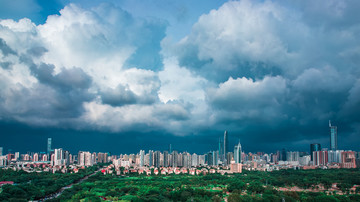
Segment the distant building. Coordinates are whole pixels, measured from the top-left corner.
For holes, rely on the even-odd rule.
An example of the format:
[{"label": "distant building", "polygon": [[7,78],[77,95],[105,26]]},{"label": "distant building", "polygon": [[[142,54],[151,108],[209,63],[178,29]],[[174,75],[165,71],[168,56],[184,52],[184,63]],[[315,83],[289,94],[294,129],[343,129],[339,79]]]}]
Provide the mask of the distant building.
[{"label": "distant building", "polygon": [[108,161],[108,154],[107,153],[103,153],[99,152],[97,156],[97,162],[100,163],[107,163]]},{"label": "distant building", "polygon": [[149,150],[149,167],[153,166],[154,164],[154,152],[151,150]]},{"label": "distant building", "polygon": [[310,144],[310,149],[311,161],[313,161],[313,155],[312,155],[314,151],[321,151],[321,145],[318,143],[312,143],[314,144]]},{"label": "distant building", "polygon": [[236,163],[234,159],[232,159],[230,163],[230,171],[234,173],[242,173],[242,164],[240,163]]},{"label": "distant building", "polygon": [[341,153],[341,161],[342,159],[341,167],[344,168],[356,168],[356,166],[355,153],[352,151],[346,151]]},{"label": "distant building", "polygon": [[313,165],[317,166],[322,165],[327,165],[328,161],[328,151],[324,150],[320,151],[314,151],[313,154]]},{"label": "distant building", "polygon": [[223,159],[223,164],[225,164],[226,166],[227,158],[226,160],[227,156],[226,157],[228,150],[228,134],[226,130],[224,133],[224,139],[223,146],[224,144],[223,149],[223,154],[224,158]]},{"label": "distant building", "polygon": [[164,167],[168,167],[169,165],[169,152],[168,151],[164,151],[163,156],[163,165]]},{"label": "distant building", "polygon": [[[65,151],[61,148],[57,149],[55,149],[54,152],[54,157],[53,162],[54,160],[53,165],[56,166],[65,166],[67,165],[69,160],[68,158],[69,152],[67,151]],[[66,153],[67,159],[65,156]]]},{"label": "distant building", "polygon": [[337,138],[337,126],[333,126],[331,125],[331,121],[329,120],[330,136],[330,150],[336,150],[338,149]]},{"label": "distant building", "polygon": [[328,153],[328,159],[329,163],[339,163],[343,162],[341,160],[341,156],[342,152],[345,152],[342,150],[329,150]]},{"label": "distant building", "polygon": [[242,147],[241,149],[240,139],[238,145],[235,145],[234,150],[234,157],[235,163],[242,163]]},{"label": "distant building", "polygon": [[304,155],[306,156],[299,157],[299,164],[303,166],[308,166],[310,163],[310,158],[311,160],[310,156],[312,155]]},{"label": "distant building", "polygon": [[33,161],[39,161],[39,154],[37,153],[36,152],[33,156]]},{"label": "distant building", "polygon": [[144,167],[145,163],[145,151],[144,150],[140,150],[140,167]]},{"label": "distant building", "polygon": [[0,156],[4,155],[3,154],[3,147],[0,147]]},{"label": "distant building", "polygon": [[160,167],[160,151],[155,151],[154,154],[154,166],[156,167]]},{"label": "distant building", "polygon": [[299,161],[299,152],[297,151],[288,151],[286,157],[286,161]]},{"label": "distant building", "polygon": [[78,154],[78,164],[81,166],[91,166],[95,163],[95,159],[94,155],[89,152],[80,151]]}]

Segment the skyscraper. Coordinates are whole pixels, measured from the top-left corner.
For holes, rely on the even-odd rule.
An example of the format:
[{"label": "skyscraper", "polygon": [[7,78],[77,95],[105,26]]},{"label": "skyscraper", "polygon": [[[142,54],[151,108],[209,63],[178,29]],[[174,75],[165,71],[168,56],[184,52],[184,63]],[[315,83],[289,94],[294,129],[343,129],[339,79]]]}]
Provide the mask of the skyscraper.
[{"label": "skyscraper", "polygon": [[160,151],[155,151],[154,154],[154,166],[156,167],[160,167]]},{"label": "skyscraper", "polygon": [[145,151],[144,150],[140,150],[140,167],[142,167],[146,164],[144,164],[145,160]]},{"label": "skyscraper", "polygon": [[338,149],[337,140],[337,126],[333,126],[331,125],[331,121],[329,120],[330,136],[330,150],[336,150]]},{"label": "skyscraper", "polygon": [[48,138],[47,145],[47,153],[50,154],[51,152],[51,148],[52,138]]},{"label": "skyscraper", "polygon": [[223,162],[223,153],[222,149],[221,138],[219,138],[219,149],[218,154],[219,152],[219,157],[218,157],[221,162]]},{"label": "skyscraper", "polygon": [[224,143],[223,152],[223,157],[224,155],[223,160],[223,164],[227,165],[226,164],[226,158],[228,157],[226,157],[228,150],[227,152],[228,148],[228,138],[227,131],[225,131],[224,134],[224,140],[223,145]]},{"label": "skyscraper", "polygon": [[169,157],[168,159],[169,155],[168,151],[164,151],[163,156],[164,156],[163,159],[164,157],[163,163],[164,167],[168,167],[169,165]]},{"label": "skyscraper", "polygon": [[149,150],[149,165],[150,167],[153,166],[154,161],[154,157],[153,152],[152,150]]},{"label": "skyscraper", "polygon": [[314,144],[310,144],[310,151],[311,161],[313,161],[313,152],[316,151],[321,151],[321,145],[318,143],[312,143]]},{"label": "skyscraper", "polygon": [[3,147],[0,147],[0,156],[4,155],[3,154]]},{"label": "skyscraper", "polygon": [[234,150],[234,159],[235,163],[241,163],[242,161],[241,157],[242,155],[242,151],[240,141],[240,139],[238,145],[235,145]]},{"label": "skyscraper", "polygon": [[58,166],[59,166],[63,165],[64,159],[64,152],[62,148],[58,148],[60,149],[55,149],[54,152],[54,160],[53,165]]}]

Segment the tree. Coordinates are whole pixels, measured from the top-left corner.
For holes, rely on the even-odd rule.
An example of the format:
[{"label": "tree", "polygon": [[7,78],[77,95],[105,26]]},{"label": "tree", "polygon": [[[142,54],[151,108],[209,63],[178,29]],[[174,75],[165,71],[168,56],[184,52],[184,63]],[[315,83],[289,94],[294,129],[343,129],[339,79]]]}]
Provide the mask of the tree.
[{"label": "tree", "polygon": [[218,195],[214,195],[212,198],[212,202],[221,202],[222,200]]},{"label": "tree", "polygon": [[251,193],[263,193],[265,189],[262,184],[261,184],[258,182],[253,182],[251,183],[250,183],[247,189],[247,191],[249,191]]},{"label": "tree", "polygon": [[231,193],[228,197],[228,202],[237,202],[241,201],[241,198],[239,194],[235,193]]},{"label": "tree", "polygon": [[227,188],[229,192],[233,192],[235,190],[239,190],[241,191],[245,189],[246,188],[246,184],[242,181],[235,181],[237,182],[233,182],[228,185]]}]

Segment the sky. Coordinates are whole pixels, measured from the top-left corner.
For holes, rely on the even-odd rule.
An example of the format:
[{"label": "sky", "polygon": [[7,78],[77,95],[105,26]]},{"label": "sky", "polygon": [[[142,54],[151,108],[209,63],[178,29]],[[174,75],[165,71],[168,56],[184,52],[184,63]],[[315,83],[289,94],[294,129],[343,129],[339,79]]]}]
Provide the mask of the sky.
[{"label": "sky", "polygon": [[52,137],[54,148],[63,148],[73,152],[81,150],[109,152],[116,154],[137,152],[141,149],[167,150],[170,143],[175,150],[202,153],[218,149],[218,139],[228,130],[230,151],[240,139],[244,152],[273,152],[280,149],[308,151],[310,143],[320,143],[324,149],[329,147],[329,120],[338,127],[338,148],[346,150],[359,150],[360,134],[360,2],[356,0],[318,0],[272,1],[242,0],[238,1],[178,0],[171,1],[159,0],[95,0],[90,2],[83,0],[0,0],[0,146],[4,147],[4,151],[45,151],[47,138]]}]

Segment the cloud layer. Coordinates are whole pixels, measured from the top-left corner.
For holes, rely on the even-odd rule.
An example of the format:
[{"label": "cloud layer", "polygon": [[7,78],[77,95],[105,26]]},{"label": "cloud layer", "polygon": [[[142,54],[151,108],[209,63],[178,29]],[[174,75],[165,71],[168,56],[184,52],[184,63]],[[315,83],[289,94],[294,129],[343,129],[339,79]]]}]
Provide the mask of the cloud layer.
[{"label": "cloud layer", "polygon": [[[280,144],[306,144],[316,141],[327,143],[327,120],[332,119],[337,124],[342,138],[350,137],[355,142],[360,140],[355,134],[359,134],[360,74],[360,16],[355,8],[360,8],[358,1],[322,1],[321,6],[311,1],[280,2],[243,0],[227,2],[220,7],[200,16],[186,37],[174,43],[166,33],[167,26],[173,26],[166,19],[152,18],[136,18],[130,13],[111,4],[102,4],[87,10],[76,4],[66,5],[58,15],[49,15],[45,24],[37,25],[27,18],[16,21],[10,19],[0,20],[0,120],[19,122],[34,126],[117,132],[138,131],[144,132],[161,131],[178,136],[200,135],[205,137],[226,129],[232,132],[233,136],[240,137],[251,143],[265,144],[270,141]],[[344,140],[344,145],[352,145]]]}]

